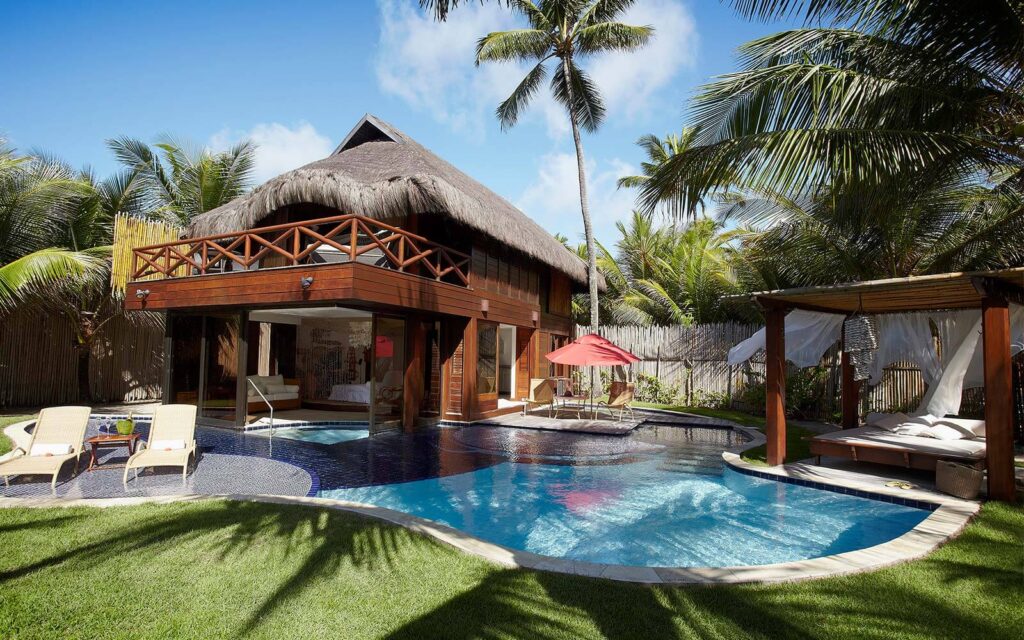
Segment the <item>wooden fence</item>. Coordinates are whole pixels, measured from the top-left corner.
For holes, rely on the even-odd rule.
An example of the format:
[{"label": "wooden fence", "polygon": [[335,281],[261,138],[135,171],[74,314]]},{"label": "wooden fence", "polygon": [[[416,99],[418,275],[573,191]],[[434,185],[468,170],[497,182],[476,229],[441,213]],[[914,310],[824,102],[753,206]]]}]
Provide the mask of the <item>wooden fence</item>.
[{"label": "wooden fence", "polygon": [[[16,312],[3,318],[0,334],[0,407],[36,407],[63,403],[78,402],[77,355],[73,345],[74,335],[71,326],[60,316],[35,312]],[[90,376],[91,388],[96,402],[118,402],[159,398],[163,355],[163,330],[161,317],[157,316],[145,325],[130,322],[127,318],[119,317],[106,324],[95,341]]]},{"label": "wooden fence", "polygon": [[[665,385],[678,389],[678,401],[689,404],[711,404],[744,405],[744,392],[751,383],[763,382],[764,370],[763,351],[743,365],[731,366],[726,362],[729,349],[758,330],[759,326],[736,323],[722,323],[688,326],[654,327],[619,326],[601,327],[597,333],[638,355],[643,360],[631,367],[631,373],[655,376]],[[908,363],[895,363],[886,368],[879,384],[869,387],[863,385],[861,399],[862,412],[908,410],[915,408],[925,392],[924,380],[918,368]],[[817,370],[791,371],[791,376],[807,380],[802,393],[808,399],[801,411],[802,416],[811,419],[834,420],[840,415],[840,360],[838,344],[825,353]],[[978,404],[974,390],[966,390],[965,409],[977,410]],[[589,327],[576,326],[577,335],[590,333]],[[763,411],[762,406],[747,406],[750,410]]]}]

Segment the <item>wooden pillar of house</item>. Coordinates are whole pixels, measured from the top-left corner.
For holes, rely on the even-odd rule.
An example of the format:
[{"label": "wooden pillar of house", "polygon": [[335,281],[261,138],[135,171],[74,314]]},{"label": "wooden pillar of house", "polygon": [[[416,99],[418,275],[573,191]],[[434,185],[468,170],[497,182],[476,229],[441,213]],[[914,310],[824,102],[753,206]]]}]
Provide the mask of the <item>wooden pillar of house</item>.
[{"label": "wooden pillar of house", "polygon": [[407,355],[404,376],[404,390],[402,420],[403,429],[410,432],[413,428],[423,401],[425,386],[424,374],[427,343],[427,336],[426,325],[417,317],[408,317],[407,322]]},{"label": "wooden pillar of house", "polygon": [[1009,310],[1006,298],[988,295],[982,299],[985,407],[988,490],[988,498],[1010,502],[1015,501],[1013,439],[1013,406]]},{"label": "wooden pillar of house", "polygon": [[786,309],[778,304],[765,305],[766,333],[765,347],[766,351],[766,415],[767,461],[770,466],[778,465],[784,462],[786,454],[785,389],[786,388],[785,349],[785,338],[784,334]]},{"label": "wooden pillar of house", "polygon": [[841,398],[842,416],[841,425],[843,429],[852,429],[859,427],[859,399],[860,383],[854,379],[854,370],[848,354],[844,349],[841,355]]}]

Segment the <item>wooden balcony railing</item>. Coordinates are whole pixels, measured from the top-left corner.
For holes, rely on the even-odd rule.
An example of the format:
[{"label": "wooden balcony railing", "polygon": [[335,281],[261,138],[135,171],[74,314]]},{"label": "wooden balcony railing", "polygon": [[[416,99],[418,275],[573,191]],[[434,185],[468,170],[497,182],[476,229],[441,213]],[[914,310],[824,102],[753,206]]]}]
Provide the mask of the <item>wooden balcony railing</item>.
[{"label": "wooden balcony railing", "polygon": [[348,214],[252,229],[245,231],[183,240],[133,249],[132,280],[161,279],[254,270],[264,268],[354,262],[400,271],[464,286],[469,286],[470,256],[407,231],[361,215]]}]

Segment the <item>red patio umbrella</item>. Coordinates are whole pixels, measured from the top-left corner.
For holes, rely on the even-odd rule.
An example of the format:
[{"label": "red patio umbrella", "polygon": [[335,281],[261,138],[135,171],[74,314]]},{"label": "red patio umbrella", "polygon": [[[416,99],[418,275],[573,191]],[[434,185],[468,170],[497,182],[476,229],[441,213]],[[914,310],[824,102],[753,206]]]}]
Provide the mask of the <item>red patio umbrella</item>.
[{"label": "red patio umbrella", "polygon": [[[639,357],[596,334],[589,334],[579,338],[571,343],[549,353],[545,357],[552,363],[579,366],[622,366],[640,361]],[[591,405],[593,405],[593,376],[591,382]]]}]

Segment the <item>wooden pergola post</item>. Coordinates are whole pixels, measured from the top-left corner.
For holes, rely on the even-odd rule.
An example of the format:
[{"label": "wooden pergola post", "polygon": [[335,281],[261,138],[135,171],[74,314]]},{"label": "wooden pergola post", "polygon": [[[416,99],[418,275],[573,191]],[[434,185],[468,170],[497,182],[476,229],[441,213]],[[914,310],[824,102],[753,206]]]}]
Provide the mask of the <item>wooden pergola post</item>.
[{"label": "wooden pergola post", "polygon": [[765,347],[766,353],[766,415],[767,461],[769,465],[775,466],[783,463],[786,455],[785,390],[786,389],[785,348],[785,322],[786,308],[776,304],[765,305],[766,333]]},{"label": "wooden pergola post", "polygon": [[852,429],[859,427],[859,391],[860,385],[854,378],[854,369],[844,345],[841,354],[841,400],[842,416],[841,425],[843,429]]},{"label": "wooden pergola post", "polygon": [[985,407],[987,468],[988,476],[988,498],[1012,503],[1015,499],[1013,452],[1013,404],[1010,344],[1011,339],[1008,301],[1004,298],[986,294],[982,300]]}]

